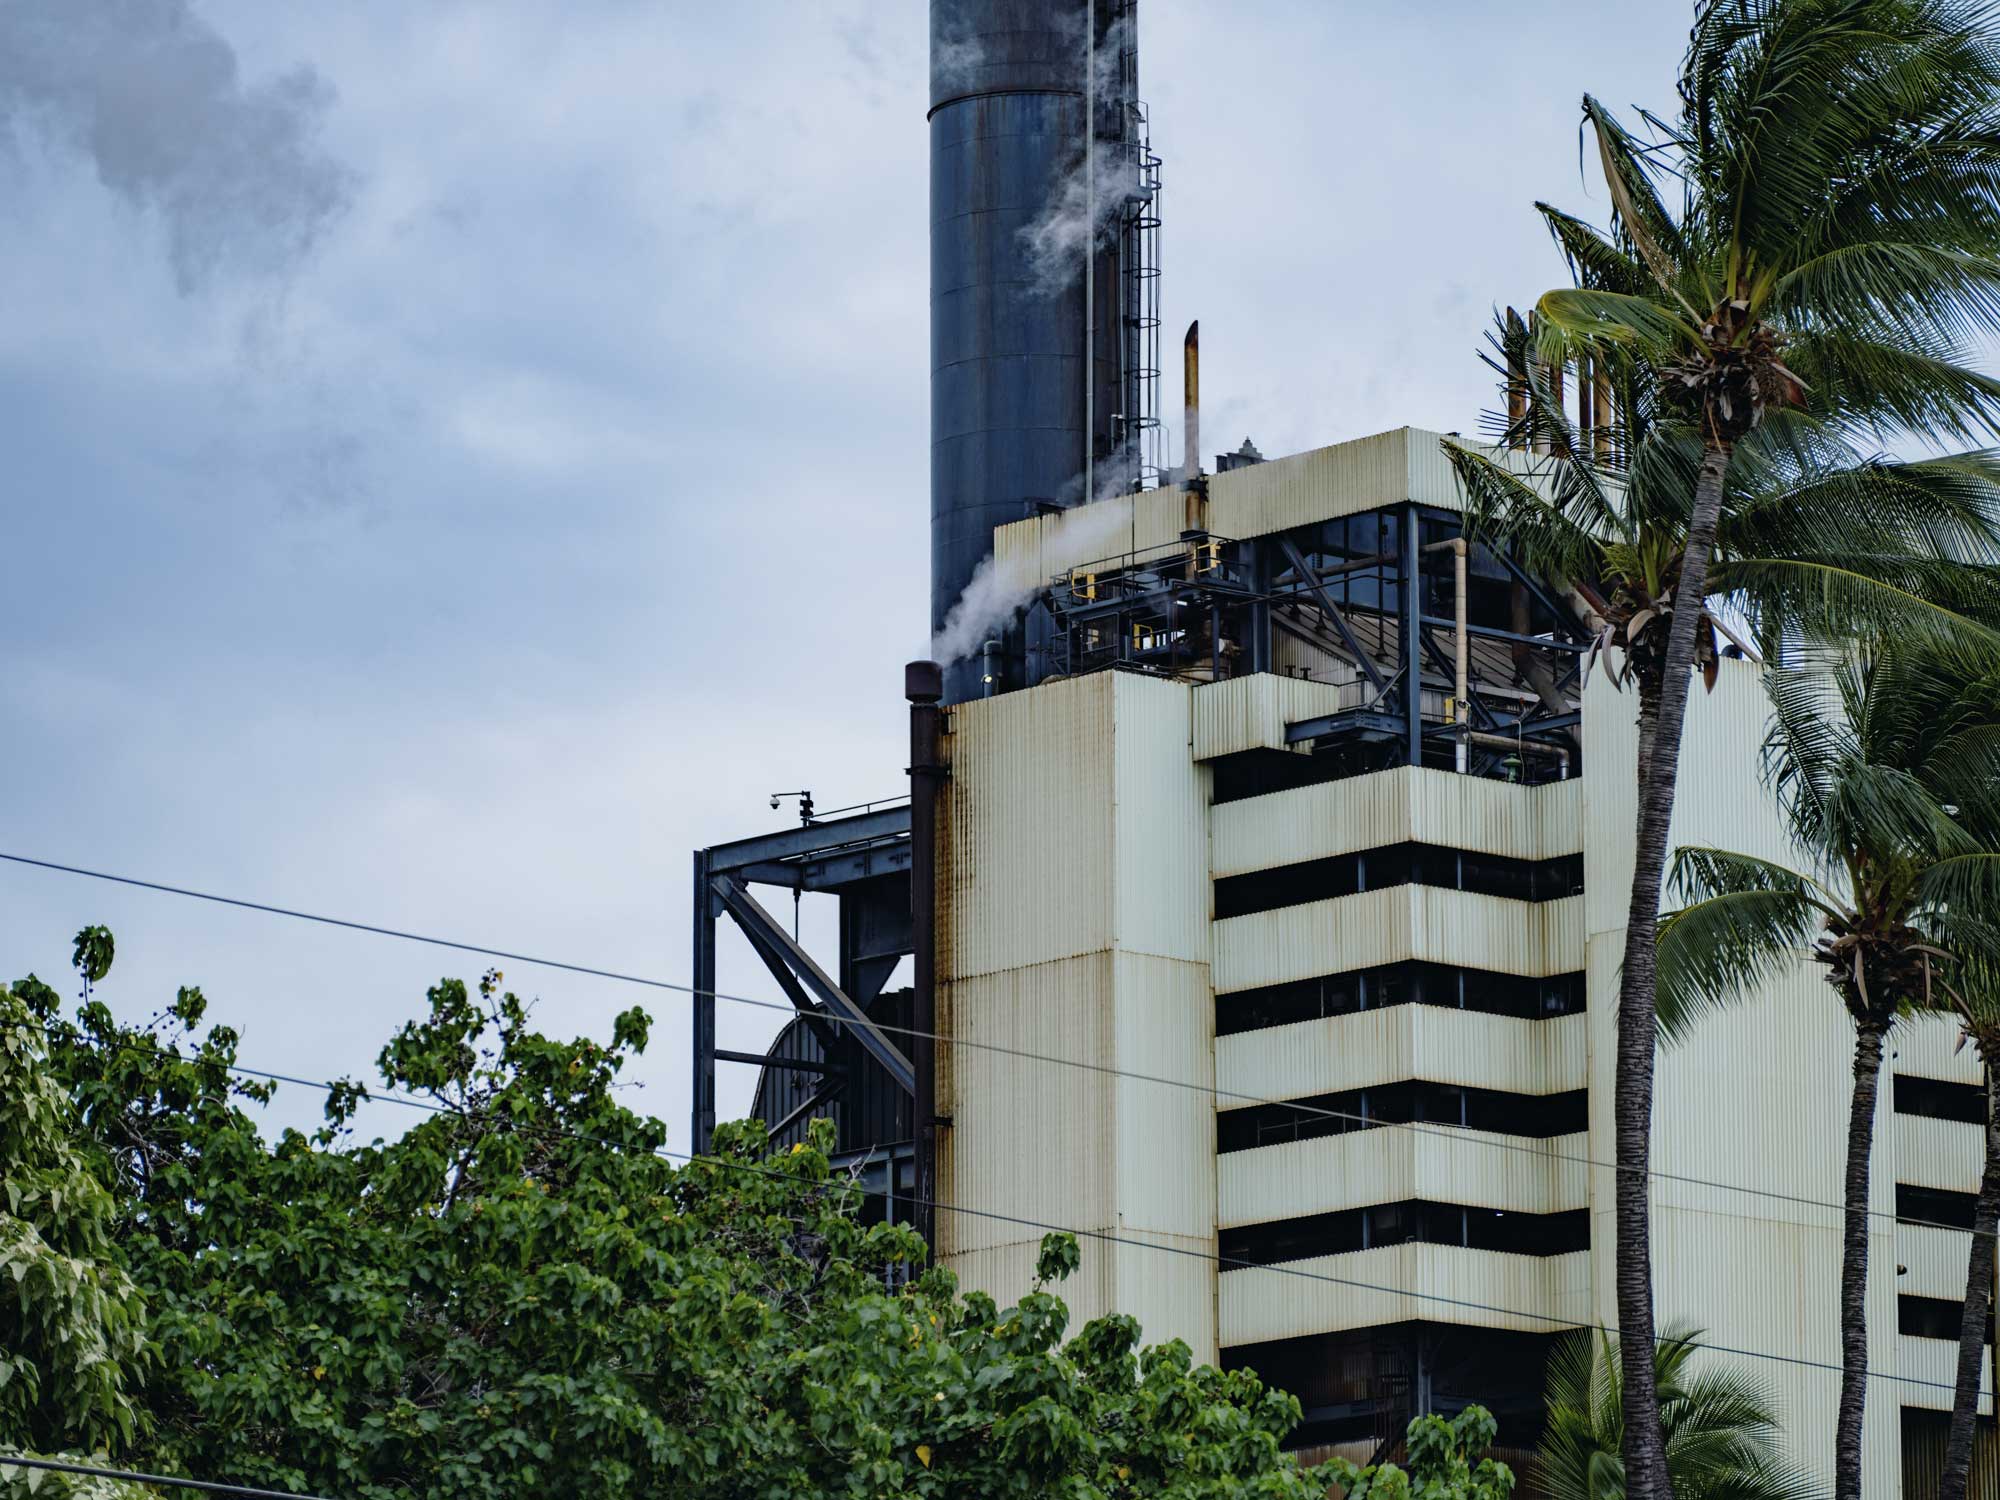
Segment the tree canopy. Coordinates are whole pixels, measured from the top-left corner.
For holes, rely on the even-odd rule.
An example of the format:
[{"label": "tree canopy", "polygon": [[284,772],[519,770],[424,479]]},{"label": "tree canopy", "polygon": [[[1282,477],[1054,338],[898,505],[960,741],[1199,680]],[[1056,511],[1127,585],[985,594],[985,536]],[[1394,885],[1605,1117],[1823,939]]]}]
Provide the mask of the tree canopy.
[{"label": "tree canopy", "polygon": [[[1144,1348],[1134,1319],[1110,1315],[1075,1331],[1052,1285],[1077,1264],[1074,1240],[1049,1237],[1037,1287],[1010,1308],[959,1288],[907,1227],[867,1220],[863,1190],[828,1162],[828,1135],[773,1156],[756,1122],[719,1131],[715,1154],[678,1167],[661,1156],[665,1127],[619,1101],[617,1075],[648,1038],[642,1011],[619,1016],[609,1043],[540,1035],[525,1004],[491,973],[474,988],[448,979],[380,1052],[380,1087],[425,1106],[419,1122],[399,1138],[355,1141],[350,1123],[368,1089],[347,1083],[329,1092],[324,1128],[265,1138],[252,1111],[272,1087],[243,1077],[229,1028],[202,1029],[204,998],[185,988],[151,1026],[125,1027],[93,996],[66,1019],[61,995],[32,977],[0,993],[0,1169],[88,1207],[71,1222],[70,1282],[26,1281],[21,1301],[28,1359],[67,1339],[93,1357],[52,1362],[41,1386],[0,1385],[0,1443],[9,1448],[95,1450],[150,1470],[346,1497],[511,1497],[527,1492],[766,1497],[824,1495],[1309,1497],[1325,1488],[1279,1449],[1300,1407],[1250,1374],[1197,1366],[1180,1342]],[[48,1230],[30,1188],[0,1220],[14,1242]],[[102,980],[109,935],[86,954]]]}]

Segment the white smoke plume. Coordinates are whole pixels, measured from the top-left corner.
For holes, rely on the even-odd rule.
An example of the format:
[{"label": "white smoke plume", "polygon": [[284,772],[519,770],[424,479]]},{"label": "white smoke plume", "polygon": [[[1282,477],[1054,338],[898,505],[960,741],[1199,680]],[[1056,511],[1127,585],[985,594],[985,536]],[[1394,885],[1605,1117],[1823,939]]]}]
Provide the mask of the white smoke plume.
[{"label": "white smoke plume", "polygon": [[985,47],[978,36],[969,33],[958,36],[939,35],[933,38],[931,50],[931,69],[934,88],[941,93],[950,93],[973,88],[978,80],[978,72],[985,64]]},{"label": "white smoke plume", "polygon": [[[1067,169],[1053,187],[1045,210],[1018,232],[1032,296],[1057,296],[1078,282],[1088,259],[1103,245],[1128,204],[1129,195],[1139,187],[1136,156],[1128,143],[1100,138]],[[1119,55],[1131,45],[1134,22],[1127,16],[1109,28],[1095,51],[1092,73],[1100,116],[1120,94]],[[1080,49],[1085,46],[1084,19],[1079,16],[1072,43]]]},{"label": "white smoke plume", "polygon": [[319,127],[333,95],[324,78],[306,66],[252,85],[241,79],[234,50],[182,0],[8,0],[0,6],[0,143],[36,135],[87,158],[108,190],[161,220],[176,281],[183,294],[196,290],[220,267],[266,274],[284,272],[309,252],[350,200],[353,177],[319,145]]},{"label": "white smoke plume", "polygon": [[[1031,601],[1047,580],[1037,578],[1026,585],[1000,576],[994,556],[982,562],[932,641],[931,658],[944,666],[975,655],[987,640],[996,638]],[[1131,510],[1113,501],[1124,493],[1128,478],[1128,452],[1123,449],[1099,471],[1105,475],[1088,503],[1062,511],[1063,551],[1083,562],[1111,556],[1126,550],[1121,544],[1129,534]],[[1060,500],[1071,500],[1081,493],[1083,481],[1079,475]]]}]

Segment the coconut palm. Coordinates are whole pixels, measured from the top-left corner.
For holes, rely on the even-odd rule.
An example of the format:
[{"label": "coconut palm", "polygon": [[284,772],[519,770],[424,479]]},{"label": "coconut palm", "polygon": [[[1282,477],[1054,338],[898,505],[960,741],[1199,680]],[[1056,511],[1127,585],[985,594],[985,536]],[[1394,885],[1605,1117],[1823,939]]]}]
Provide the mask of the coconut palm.
[{"label": "coconut palm", "polygon": [[1686,905],[1664,918],[1659,933],[1658,1019],[1663,1036],[1674,1040],[1716,1007],[1737,1003],[1808,956],[1821,966],[1856,1030],[1844,1178],[1845,1222],[1840,1300],[1843,1376],[1835,1455],[1836,1481],[1858,1484],[1867,1348],[1865,1304],[1872,1135],[1885,1037],[1910,1008],[1943,1001],[1965,959],[2000,943],[2000,658],[1985,650],[1959,654],[1881,641],[1861,648],[1834,669],[1772,672],[1767,680],[1774,712],[1764,758],[1795,858],[1789,864],[1713,848],[1683,847],[1675,853],[1671,888]]},{"label": "coconut palm", "polygon": [[[1779,1422],[1770,1396],[1758,1382],[1728,1368],[1692,1369],[1700,1345],[1697,1331],[1671,1327],[1660,1334],[1651,1362],[1659,1395],[1668,1479],[1677,1500],[1804,1500],[1819,1493],[1811,1478],[1788,1463],[1779,1450]],[[1623,1500],[1627,1493],[1623,1458],[1622,1374],[1616,1338],[1586,1330],[1565,1336],[1550,1353],[1546,1398],[1547,1420],[1533,1474],[1538,1492],[1552,1500]]]},{"label": "coconut palm", "polygon": [[1968,965],[1951,986],[1951,1004],[1960,1016],[1964,1040],[1974,1045],[1982,1064],[1987,1101],[1984,1166],[1974,1214],[1955,1380],[1954,1403],[1938,1500],[1965,1500],[1972,1461],[1985,1335],[1992,1308],[1997,1236],[2000,1232],[2000,1074],[2000,965],[1988,954]]},{"label": "coconut palm", "polygon": [[[1682,65],[1675,118],[1647,117],[1642,138],[1589,97],[1583,111],[1610,192],[1610,232],[1576,236],[1596,275],[1541,297],[1531,329],[1541,369],[1585,368],[1680,413],[1699,436],[1700,452],[1678,542],[1626,571],[1648,587],[1624,625],[1639,677],[1640,773],[1634,871],[1623,959],[1617,1057],[1618,1277],[1632,1494],[1651,1500],[1664,1494],[1663,1451],[1646,1352],[1652,1333],[1648,1180],[1654,1046],[1655,932],[1686,700],[1724,501],[1741,444],[1774,413],[1807,412],[1817,432],[1859,442],[1890,425],[1963,440],[2000,423],[2000,383],[1966,368],[1963,351],[1974,334],[2000,330],[2000,60],[1986,0],[1702,0]],[[1858,1446],[1838,1465],[1839,1500],[1858,1496]],[[1662,180],[1681,185],[1678,213],[1660,195]],[[1843,1392],[1843,1417],[1859,1414],[1859,1389]]]}]

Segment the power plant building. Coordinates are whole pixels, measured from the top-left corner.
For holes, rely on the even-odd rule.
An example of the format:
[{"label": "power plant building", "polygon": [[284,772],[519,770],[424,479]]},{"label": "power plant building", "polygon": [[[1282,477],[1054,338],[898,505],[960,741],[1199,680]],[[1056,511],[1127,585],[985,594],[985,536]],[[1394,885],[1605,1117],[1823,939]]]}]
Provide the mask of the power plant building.
[{"label": "power plant building", "polygon": [[[788,1142],[817,1114],[834,1118],[843,1153],[898,1217],[913,1217],[963,1283],[1011,1300],[1027,1290],[1046,1225],[1082,1235],[1082,1269],[1062,1287],[1075,1323],[1115,1309],[1207,1361],[1254,1368],[1305,1406],[1293,1444],[1311,1454],[1387,1455],[1413,1414],[1490,1406],[1510,1457],[1536,1444],[1549,1346],[1575,1329],[1616,1329],[1612,1105],[1617,985],[1635,820],[1636,699],[1588,668],[1589,602],[1520,567],[1502,537],[1467,539],[1446,435],[1408,427],[1263,462],[1247,444],[1203,475],[1191,435],[1178,471],[1159,462],[1153,273],[1160,184],[1137,100],[1133,5],[1112,0],[933,0],[933,631],[972,642],[935,677],[912,671],[914,803],[835,816],[695,854],[695,985],[713,990],[717,922],[734,920],[799,1013],[761,1058],[718,1050],[712,1000],[695,1008],[696,1145],[714,1125],[716,1064],[759,1065],[756,1111]],[[1798,1458],[1830,1455],[1840,1360],[1837,1320],[1851,1025],[1814,965],[1660,1054],[1652,1184],[1658,1313],[1770,1387]],[[1874,1158],[1866,1493],[1927,1495],[1942,1451],[1985,1114],[1978,1061],[1943,1020],[1892,1032]],[[1759,663],[1734,652],[1690,706],[1673,840],[1790,858],[1756,762],[1768,718]],[[1090,217],[1074,283],[1047,293],[1033,235],[1079,166],[1113,207]],[[823,967],[756,900],[753,885],[839,895],[841,953]],[[1995,1493],[1990,1361],[1980,1464]],[[914,985],[887,987],[907,956]]]}]

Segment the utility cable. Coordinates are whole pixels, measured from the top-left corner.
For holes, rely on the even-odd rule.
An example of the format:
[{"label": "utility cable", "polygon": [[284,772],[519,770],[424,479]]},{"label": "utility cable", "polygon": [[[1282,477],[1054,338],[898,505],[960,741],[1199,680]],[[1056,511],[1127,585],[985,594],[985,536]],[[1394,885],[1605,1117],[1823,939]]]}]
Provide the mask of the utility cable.
[{"label": "utility cable", "polygon": [[[1588,1331],[1617,1338],[1614,1328],[1452,1296],[1308,1270],[1298,1265],[1262,1262],[1121,1236],[1107,1231],[1081,1228],[874,1188],[851,1179],[848,1186],[862,1196],[882,1198],[891,1212],[898,1203],[1119,1246],[1152,1250],[1213,1265],[1220,1271],[1254,1270],[1310,1281],[1548,1325],[1552,1332]],[[665,1162],[702,1166],[795,1182],[794,1174],[746,1162],[732,1162],[716,1156],[699,1157],[661,1147],[647,1153]],[[1704,1342],[1699,1347],[1712,1352],[1843,1374],[1844,1366],[1831,1362]],[[471,1119],[467,1112],[454,1106],[386,1090],[368,1097],[434,1114]],[[258,1079],[295,1083],[332,1093],[337,1086],[331,1081],[296,1078],[231,1063],[226,1070]],[[625,1150],[620,1144],[556,1126],[528,1129],[546,1139],[569,1140],[607,1150]],[[1955,1391],[1954,1383],[1869,1369],[1865,1376],[1892,1383]],[[191,1061],[175,1052],[118,1041],[111,1047],[174,1060]],[[19,1023],[52,1035],[48,1027],[32,1020]],[[507,1129],[523,1129],[517,1122],[507,1121]]]},{"label": "utility cable", "polygon": [[321,1497],[301,1492],[267,1489],[173,1476],[153,1474],[59,1460],[0,1453],[0,1466],[11,1465],[27,1468],[119,1480],[135,1483],[191,1489],[217,1494],[251,1497],[255,1500],[325,1500]]},{"label": "utility cable", "polygon": [[[1396,1129],[1449,1142],[1530,1155],[1546,1161],[1629,1175],[1617,1162],[1555,1151],[1520,1140],[1466,1133],[1469,1127],[1442,1128],[1427,1122],[1387,1121],[1354,1112],[1221,1088],[1207,1084],[870,1019],[877,1031],[1098,1074],[1185,1090],[1242,1105],[1285,1109],[1305,1117],[1332,1120],[1369,1129]],[[691,985],[525,954],[8,853],[0,852],[3,861],[451,950],[775,1012],[794,1017],[800,1014],[792,1004],[700,989]],[[1651,1181],[1706,1188],[1847,1215],[1846,1205],[1806,1196],[1649,1168],[1645,1176]],[[1899,1216],[1894,1210],[1862,1209],[1863,1216],[1914,1226],[1974,1232],[1957,1226]],[[848,1023],[830,1014],[824,1018],[837,1030]]]}]

